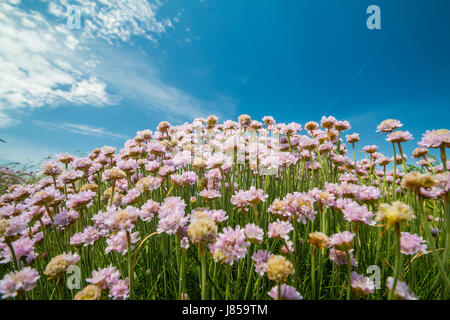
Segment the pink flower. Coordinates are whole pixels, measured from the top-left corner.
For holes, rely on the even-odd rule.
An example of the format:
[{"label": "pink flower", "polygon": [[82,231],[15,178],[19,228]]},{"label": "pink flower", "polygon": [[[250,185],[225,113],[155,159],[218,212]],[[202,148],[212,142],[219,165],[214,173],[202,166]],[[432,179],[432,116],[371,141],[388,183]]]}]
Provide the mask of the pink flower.
[{"label": "pink flower", "polygon": [[418,253],[421,252],[426,254],[427,245],[425,245],[426,241],[421,237],[416,234],[412,234],[407,232],[401,232],[401,253],[402,253],[406,255],[413,255]]},{"label": "pink flower", "polygon": [[246,191],[242,190],[240,190],[234,194],[231,198],[231,203],[236,206],[240,208],[244,208],[251,205],[256,205],[260,203],[261,202],[265,202],[268,197],[268,195],[264,193],[265,192],[261,189],[257,189],[253,186],[251,186],[250,190]]},{"label": "pink flower", "polygon": [[353,144],[360,141],[360,138],[358,133],[354,133],[350,135],[346,135],[347,142],[350,144]]},{"label": "pink flower", "polygon": [[374,293],[375,289],[375,283],[367,277],[366,277],[355,272],[351,272],[351,284],[352,290],[359,294],[360,295],[368,295]]},{"label": "pink flower", "polygon": [[354,236],[356,235],[348,231],[338,233],[334,234],[330,237],[329,245],[333,247],[338,250],[345,251],[346,251],[350,250],[353,246],[353,240]]},{"label": "pink flower", "polygon": [[285,210],[288,211],[293,219],[295,218],[304,224],[308,221],[314,221],[317,213],[314,209],[313,205],[315,201],[314,198],[305,193],[295,192],[291,194],[287,194],[283,200],[285,205]]},{"label": "pink flower", "polygon": [[331,116],[328,117],[322,116],[321,122],[321,126],[328,129],[333,128],[335,124],[337,121],[335,117]]},{"label": "pink flower", "polygon": [[0,291],[3,299],[11,297],[15,297],[20,292],[24,293],[31,290],[35,287],[37,282],[39,278],[39,274],[36,270],[29,267],[26,267],[21,270],[8,273],[4,277],[0,282]]},{"label": "pink flower", "polygon": [[82,177],[83,177],[84,173],[83,171],[77,170],[66,170],[62,172],[58,179],[58,182],[61,183],[66,184],[70,184],[76,181]]},{"label": "pink flower", "polygon": [[63,201],[64,198],[60,191],[57,190],[52,187],[46,187],[44,190],[36,192],[31,198],[29,201],[29,205],[41,207],[47,205],[47,206],[51,206],[62,201]]},{"label": "pink flower", "polygon": [[359,186],[357,193],[355,195],[357,200],[362,201],[373,201],[377,200],[381,197],[381,193],[379,189],[376,187],[370,186],[366,186],[362,185],[364,186]]},{"label": "pink flower", "polygon": [[139,200],[139,198],[142,193],[142,189],[139,187],[135,187],[128,191],[126,195],[122,198],[122,205],[127,205],[132,204]]},{"label": "pink flower", "polygon": [[198,178],[196,173],[191,171],[186,171],[188,172],[183,172],[181,175],[181,180],[182,180],[184,184],[189,185],[193,185],[197,182]]},{"label": "pink flower", "polygon": [[376,224],[374,220],[373,221],[374,216],[372,212],[370,212],[366,206],[362,206],[357,203],[353,201],[349,203],[342,209],[342,211],[344,215],[344,219],[351,222],[361,222],[372,226]]},{"label": "pink flower", "polygon": [[[347,255],[345,251],[337,250],[334,248],[330,248],[329,254],[330,260],[334,263],[339,266],[341,265],[346,266],[347,264]],[[358,264],[353,255],[353,250],[352,248],[349,252],[352,266],[357,266]]]},{"label": "pink flower", "polygon": [[256,189],[253,185],[252,187],[251,185],[250,190],[247,191],[247,197],[249,204],[254,205],[256,205],[260,203],[261,202],[265,202],[268,197],[268,195],[264,193],[265,192],[261,189]]},{"label": "pink flower", "polygon": [[73,245],[79,245],[83,244],[85,246],[92,245],[96,241],[102,236],[102,233],[94,227],[92,226],[87,226],[83,231],[75,234],[70,238],[70,244]]},{"label": "pink flower", "polygon": [[400,143],[409,141],[413,139],[413,136],[408,132],[410,131],[394,131],[396,132],[389,133],[386,140],[389,142],[396,143]]},{"label": "pink flower", "polygon": [[244,231],[245,234],[248,241],[253,242],[259,243],[263,241],[264,231],[255,224],[254,223],[250,223],[245,226]]},{"label": "pink flower", "polygon": [[42,167],[42,174],[52,176],[54,177],[60,174],[62,171],[61,167],[59,166],[57,162],[53,161],[47,161]]},{"label": "pink flower", "polygon": [[220,192],[214,189],[204,189],[198,194],[202,197],[206,199],[211,199],[220,198],[221,196]]},{"label": "pink flower", "polygon": [[254,253],[253,253],[252,257],[251,257],[254,262],[255,272],[262,276],[266,273],[266,264],[271,255],[272,254],[267,251],[261,249]]},{"label": "pink flower", "polygon": [[139,211],[136,207],[129,206],[124,209],[115,210],[105,213],[107,215],[103,222],[109,229],[114,230],[131,230],[139,217]]},{"label": "pink flower", "polygon": [[181,211],[176,211],[169,213],[160,219],[158,222],[157,232],[160,234],[161,233],[174,234],[181,228],[185,227],[188,220],[188,217],[185,216],[184,209],[181,213]]},{"label": "pink flower", "polygon": [[163,218],[169,214],[175,213],[184,215],[186,205],[183,199],[179,197],[167,197],[160,206],[159,213],[158,211],[158,216],[160,219]]},{"label": "pink flower", "polygon": [[400,121],[392,119],[388,119],[383,121],[377,126],[377,132],[391,132],[403,126],[403,125]]},{"label": "pink flower", "polygon": [[429,148],[440,148],[441,146],[445,146],[446,148],[450,148],[450,130],[445,129],[442,129],[438,130],[434,130],[430,131],[428,130],[423,134],[422,139],[418,144],[420,147]]},{"label": "pink flower", "polygon": [[278,219],[276,220],[278,221],[269,224],[268,226],[268,230],[267,234],[269,238],[289,240],[289,234],[293,229],[293,227],[291,223],[287,221],[282,221]]},{"label": "pink flower", "polygon": [[243,190],[240,190],[234,194],[231,198],[231,200],[230,202],[234,205],[239,208],[245,208],[249,205],[248,204],[247,192]]},{"label": "pink flower", "polygon": [[278,284],[272,288],[268,294],[272,299],[276,300],[280,299],[281,300],[302,300],[303,298],[299,292],[297,292],[295,288],[285,284],[281,284],[280,293],[280,297],[278,297],[279,291]]},{"label": "pink flower", "polygon": [[160,207],[159,203],[155,201],[150,199],[146,203],[142,205],[140,212],[139,212],[141,220],[145,221],[147,222],[152,220],[155,214],[157,214]]},{"label": "pink flower", "polygon": [[77,212],[73,210],[63,210],[56,214],[53,218],[55,226],[56,225],[62,228],[66,227],[75,221],[78,217],[79,216]]},{"label": "pink flower", "polygon": [[129,279],[127,278],[124,280],[118,280],[117,283],[112,286],[109,293],[109,297],[110,297],[114,300],[125,300],[129,298]]},{"label": "pink flower", "polygon": [[[395,295],[398,299],[403,300],[418,300],[418,299],[414,294],[410,292],[408,287],[406,283],[402,281],[398,280],[396,286],[395,291]],[[386,284],[387,287],[389,291],[391,291],[394,283],[394,278],[392,277],[388,277]]]},{"label": "pink flower", "polygon": [[217,223],[223,222],[224,221],[228,219],[228,215],[227,217],[226,211],[220,209],[218,210],[207,210],[206,212],[209,217]]},{"label": "pink flower", "polygon": [[92,191],[90,190],[86,190],[88,191],[81,191],[78,193],[69,195],[66,205],[68,208],[75,209],[80,209],[85,207],[89,207],[91,206],[93,202],[93,198],[94,198],[96,194]]},{"label": "pink flower", "polygon": [[363,148],[363,151],[367,153],[372,154],[376,152],[377,152],[378,148],[378,146],[374,145],[368,145]]},{"label": "pink flower", "polygon": [[119,271],[118,271],[116,267],[112,266],[109,267],[92,271],[92,277],[85,280],[89,283],[90,283],[94,284],[98,286],[103,290],[108,290],[112,288],[113,286],[117,284],[121,276]]},{"label": "pink flower", "polygon": [[[126,231],[122,230],[115,234],[110,236],[106,241],[107,245],[108,245],[105,249],[105,253],[109,253],[111,251],[115,251],[123,254],[124,256],[128,251],[128,245],[127,240]],[[135,244],[139,241],[139,237],[138,239],[139,233],[135,232],[130,234],[130,236],[131,244]],[[133,250],[134,246],[131,246],[131,250]]]},{"label": "pink flower", "polygon": [[342,131],[351,129],[350,123],[347,121],[336,121],[335,125],[335,129],[339,131]]},{"label": "pink flower", "polygon": [[214,246],[215,251],[219,250],[223,258],[223,262],[233,265],[235,261],[237,261],[242,258],[247,254],[248,248],[250,246],[250,242],[246,241],[244,230],[238,225],[234,230],[230,226],[223,229],[222,233],[219,234]]},{"label": "pink flower", "polygon": [[[12,244],[16,257],[18,261],[24,259],[29,265],[37,258],[38,254],[34,250],[35,241],[29,238],[25,234],[25,236],[13,242]],[[11,253],[9,249],[5,248],[1,253],[0,251],[0,257],[4,258],[0,262],[1,263],[5,263],[12,262],[13,260]]]},{"label": "pink flower", "polygon": [[316,139],[307,137],[308,136],[303,135],[299,137],[299,145],[302,149],[307,150],[315,150],[319,143]]}]

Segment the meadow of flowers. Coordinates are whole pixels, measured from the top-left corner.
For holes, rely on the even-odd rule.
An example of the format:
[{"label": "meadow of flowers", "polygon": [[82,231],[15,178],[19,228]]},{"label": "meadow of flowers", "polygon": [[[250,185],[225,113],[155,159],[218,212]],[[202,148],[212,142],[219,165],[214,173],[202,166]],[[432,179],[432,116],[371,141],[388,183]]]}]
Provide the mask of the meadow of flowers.
[{"label": "meadow of flowers", "polygon": [[[448,299],[450,291],[449,257],[450,245],[450,215],[449,208],[450,174],[445,150],[450,147],[450,130],[444,129],[425,132],[412,155],[418,165],[413,165],[401,148],[414,139],[409,132],[399,130],[403,125],[399,120],[384,120],[376,129],[393,154],[382,155],[376,145],[364,145],[347,121],[339,121],[332,117],[323,117],[320,122],[279,124],[269,115],[260,122],[241,114],[237,122],[228,120],[222,123],[214,116],[177,126],[162,121],[155,131],[141,130],[119,150],[110,146],[94,149],[86,158],[61,153],[41,167],[43,178],[32,184],[12,183],[0,198],[0,295],[5,299],[286,299]],[[430,155],[431,148],[440,156],[440,162]],[[364,153],[364,158],[358,161],[356,154]]]}]

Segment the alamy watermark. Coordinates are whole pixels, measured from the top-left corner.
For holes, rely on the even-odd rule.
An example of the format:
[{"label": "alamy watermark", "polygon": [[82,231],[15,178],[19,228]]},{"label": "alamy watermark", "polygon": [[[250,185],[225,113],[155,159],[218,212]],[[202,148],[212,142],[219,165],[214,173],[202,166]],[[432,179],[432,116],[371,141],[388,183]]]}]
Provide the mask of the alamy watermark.
[{"label": "alamy watermark", "polygon": [[68,29],[72,30],[77,29],[77,30],[81,29],[81,19],[82,7],[78,6],[71,5],[67,7],[67,11],[66,13],[67,17],[67,21],[66,24]]},{"label": "alamy watermark", "polygon": [[371,15],[367,18],[366,25],[369,30],[377,29],[381,29],[381,10],[379,6],[375,5],[371,5],[367,8],[366,13]]}]

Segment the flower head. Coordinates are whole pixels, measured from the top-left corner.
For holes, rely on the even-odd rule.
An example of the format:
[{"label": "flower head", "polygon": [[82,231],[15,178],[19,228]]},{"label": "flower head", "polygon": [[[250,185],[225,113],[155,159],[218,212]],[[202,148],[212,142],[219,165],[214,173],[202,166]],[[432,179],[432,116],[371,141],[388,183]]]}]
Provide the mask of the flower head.
[{"label": "flower head", "polygon": [[192,220],[190,224],[187,229],[187,233],[190,240],[194,243],[208,243],[214,241],[217,235],[217,226],[213,220],[207,216],[202,216]]},{"label": "flower head", "polygon": [[69,267],[76,264],[80,259],[80,257],[77,253],[73,254],[72,255],[70,251],[68,254],[64,253],[52,258],[45,268],[44,273],[48,278],[48,279],[52,279],[57,277],[68,270]]},{"label": "flower head", "polygon": [[438,130],[434,130],[430,131],[428,130],[423,134],[422,139],[418,144],[420,146],[426,148],[439,148],[442,146],[449,148],[450,146],[450,130],[446,129],[440,129]]},{"label": "flower head", "polygon": [[403,124],[398,120],[391,119],[387,119],[383,121],[377,126],[377,132],[391,132],[403,126]]},{"label": "flower head", "polygon": [[384,221],[387,223],[388,227],[394,224],[399,223],[406,222],[412,220],[415,216],[410,206],[400,201],[396,201],[391,204],[384,203],[379,206],[379,210],[376,216],[376,221]]},{"label": "flower head", "polygon": [[[410,292],[408,287],[406,283],[402,281],[398,280],[396,286],[394,295],[399,299],[402,300],[418,300],[418,299],[414,294]],[[387,287],[389,291],[391,291],[394,283],[394,278],[392,277],[388,277],[386,284]]]},{"label": "flower head", "polygon": [[401,236],[400,240],[401,250],[400,248],[401,253],[405,254],[406,255],[413,255],[418,253],[421,252],[426,254],[427,253],[426,249],[427,249],[426,241],[421,237],[416,234],[412,234],[407,232],[401,232]]},{"label": "flower head", "polygon": [[365,296],[375,292],[375,285],[374,281],[369,279],[369,278],[359,274],[355,272],[351,272],[351,285],[352,289],[357,295],[361,295]]},{"label": "flower head", "polygon": [[286,282],[289,276],[294,273],[294,268],[291,262],[287,260],[284,256],[278,255],[272,255],[268,260],[266,265],[268,278],[277,282]]},{"label": "flower head", "polygon": [[14,271],[7,274],[4,277],[0,282],[0,291],[3,299],[10,297],[15,297],[19,293],[23,293],[32,290],[35,286],[39,278],[39,274],[36,270],[29,267],[26,267],[18,271]]},{"label": "flower head", "polygon": [[272,299],[276,300],[280,299],[281,300],[302,300],[303,298],[299,292],[297,292],[295,288],[285,284],[281,284],[280,293],[280,298],[279,295],[279,289],[280,283],[272,288],[268,294]]},{"label": "flower head", "polygon": [[328,247],[330,239],[329,238],[327,235],[321,232],[314,232],[309,234],[307,242],[311,244],[312,246],[321,248],[322,249],[326,249],[324,248]]},{"label": "flower head", "polygon": [[348,251],[353,248],[353,238],[356,235],[348,231],[345,231],[340,233],[335,234],[330,237],[329,245],[340,251]]},{"label": "flower head", "polygon": [[242,258],[247,254],[248,248],[250,246],[250,242],[246,241],[244,230],[238,225],[234,230],[230,226],[223,229],[222,233],[219,234],[214,246],[215,251],[218,251],[223,257],[223,262],[233,265],[235,261],[237,261]]},{"label": "flower head", "polygon": [[80,291],[74,296],[74,300],[100,300],[102,291],[101,288],[96,285],[95,285],[89,284],[91,285],[88,285]]}]

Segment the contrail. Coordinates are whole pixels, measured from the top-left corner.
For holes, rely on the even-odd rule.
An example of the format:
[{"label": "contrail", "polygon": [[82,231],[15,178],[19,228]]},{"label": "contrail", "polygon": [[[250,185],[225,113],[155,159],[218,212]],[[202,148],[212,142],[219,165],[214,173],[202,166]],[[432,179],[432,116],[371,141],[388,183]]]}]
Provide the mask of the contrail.
[{"label": "contrail", "polygon": [[324,116],[328,116],[327,115],[331,110],[338,102],[341,98],[347,89],[353,82],[364,70],[368,63],[365,63],[360,69],[353,77],[340,93],[329,108],[327,110],[324,115]]}]

